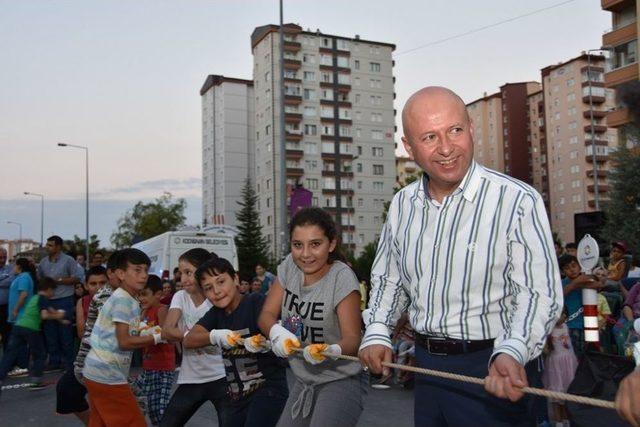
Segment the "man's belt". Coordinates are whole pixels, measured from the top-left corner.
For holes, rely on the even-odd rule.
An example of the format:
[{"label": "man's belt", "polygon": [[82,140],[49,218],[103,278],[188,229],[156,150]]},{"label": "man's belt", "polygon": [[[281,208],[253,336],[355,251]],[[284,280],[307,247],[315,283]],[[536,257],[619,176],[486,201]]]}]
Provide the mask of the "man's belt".
[{"label": "man's belt", "polygon": [[417,333],[415,335],[415,342],[429,353],[435,355],[455,355],[474,352],[484,350],[493,347],[494,343],[494,339],[478,340],[462,340],[439,336],[426,335]]}]

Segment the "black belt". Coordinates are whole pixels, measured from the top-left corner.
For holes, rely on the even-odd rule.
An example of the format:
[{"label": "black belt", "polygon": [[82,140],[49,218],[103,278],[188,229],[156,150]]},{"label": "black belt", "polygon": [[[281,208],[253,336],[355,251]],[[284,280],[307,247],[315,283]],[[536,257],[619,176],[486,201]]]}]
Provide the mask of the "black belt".
[{"label": "black belt", "polygon": [[415,342],[422,347],[427,350],[428,353],[435,355],[454,355],[474,352],[493,347],[494,343],[494,339],[478,340],[461,340],[438,336],[426,335],[415,333]]}]

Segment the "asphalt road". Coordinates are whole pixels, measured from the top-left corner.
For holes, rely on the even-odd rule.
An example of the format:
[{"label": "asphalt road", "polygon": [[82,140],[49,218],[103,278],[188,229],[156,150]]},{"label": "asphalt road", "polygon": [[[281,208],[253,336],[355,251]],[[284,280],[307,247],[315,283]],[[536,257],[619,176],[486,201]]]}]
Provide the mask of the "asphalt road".
[{"label": "asphalt road", "polygon": [[[45,382],[52,384],[45,389],[31,391],[24,388],[4,389],[0,398],[0,425],[13,427],[24,426],[44,426],[48,427],[75,426],[83,426],[74,416],[64,416],[55,414],[55,383],[61,374],[50,374],[45,376]],[[374,427],[379,426],[409,427],[413,426],[413,391],[395,386],[386,390],[379,390],[368,388],[368,393],[365,398],[364,410],[361,416],[358,426]],[[204,404],[187,425],[191,427],[205,426],[209,427],[218,425],[214,407],[210,404]],[[28,382],[26,378],[7,379],[3,386],[9,386]]]}]

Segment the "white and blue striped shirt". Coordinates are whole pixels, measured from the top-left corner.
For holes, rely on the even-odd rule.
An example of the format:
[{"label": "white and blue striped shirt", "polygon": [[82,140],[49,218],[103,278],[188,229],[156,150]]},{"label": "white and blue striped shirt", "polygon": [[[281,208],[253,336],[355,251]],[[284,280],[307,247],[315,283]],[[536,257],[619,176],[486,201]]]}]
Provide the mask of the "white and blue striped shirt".
[{"label": "white and blue striped shirt", "polygon": [[561,282],[550,228],[541,196],[531,187],[515,179],[472,163],[460,186],[440,204],[426,194],[427,179],[417,181],[403,188],[393,199],[380,239],[371,275],[372,290],[368,309],[362,313],[367,328],[361,348],[374,344],[391,345],[389,330],[406,310],[415,332],[468,340],[495,339],[493,354],[508,353],[523,365],[540,354],[546,339],[560,315],[563,302]]}]

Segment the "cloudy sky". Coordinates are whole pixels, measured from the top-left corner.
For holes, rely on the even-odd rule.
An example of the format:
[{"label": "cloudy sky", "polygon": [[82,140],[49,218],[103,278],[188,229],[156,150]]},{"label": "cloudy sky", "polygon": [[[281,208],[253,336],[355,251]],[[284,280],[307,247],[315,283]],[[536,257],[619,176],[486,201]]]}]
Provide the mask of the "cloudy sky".
[{"label": "cloudy sky", "polygon": [[[55,146],[58,141],[90,147],[91,230],[106,243],[120,216],[138,200],[149,200],[167,191],[188,199],[188,223],[200,222],[201,139],[199,90],[209,73],[251,79],[252,63],[249,36],[256,26],[278,22],[277,0],[66,0],[0,0],[0,50],[3,56],[0,71],[0,238],[16,238],[19,231],[6,220],[23,222],[23,236],[39,239],[39,201],[22,195],[23,190],[45,194],[45,234],[84,235],[84,152]],[[602,32],[611,26],[609,14],[600,9],[600,0],[484,0],[391,0],[285,0],[285,21],[330,34],[353,36],[396,44],[397,110],[413,91],[428,84],[445,85],[457,91],[467,102],[494,91],[507,82],[538,80],[542,67],[577,56],[583,50],[600,47]]]}]

